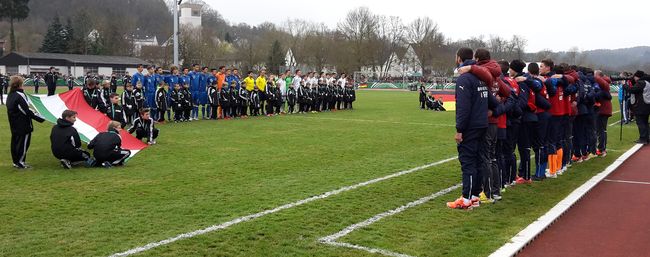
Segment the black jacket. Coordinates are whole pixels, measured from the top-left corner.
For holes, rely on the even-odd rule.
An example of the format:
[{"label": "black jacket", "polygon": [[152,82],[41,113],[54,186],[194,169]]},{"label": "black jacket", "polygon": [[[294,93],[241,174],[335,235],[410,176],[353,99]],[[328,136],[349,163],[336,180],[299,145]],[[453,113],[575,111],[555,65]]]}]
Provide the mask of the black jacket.
[{"label": "black jacket", "polygon": [[212,86],[208,87],[208,101],[209,105],[215,107],[219,105],[220,99],[219,100],[220,95],[218,89],[215,87],[217,86]]},{"label": "black jacket", "polygon": [[94,88],[92,89],[85,87],[83,90],[84,98],[89,105],[94,109],[98,109],[99,106],[101,101],[100,102],[99,90]]},{"label": "black jacket", "polygon": [[7,97],[7,108],[8,118],[12,134],[19,135],[25,135],[33,132],[33,126],[32,119],[38,122],[42,122],[45,120],[43,118],[37,115],[29,109],[27,98],[22,89],[20,89],[9,93]]},{"label": "black jacket", "polygon": [[51,145],[51,149],[54,156],[59,159],[65,158],[66,154],[81,148],[81,141],[78,133],[76,129],[74,128],[72,123],[66,120],[59,118],[56,125],[52,128],[50,137]]},{"label": "black jacket", "polygon": [[137,111],[137,107],[134,96],[132,91],[125,90],[122,94],[121,98],[121,102],[123,110],[129,115],[134,113]]},{"label": "black jacket", "polygon": [[122,127],[123,129],[126,125],[126,113],[120,105],[116,104],[110,104],[107,109],[106,114],[111,120],[120,122]]},{"label": "black jacket", "polygon": [[643,99],[643,91],[646,86],[646,82],[650,82],[650,77],[644,77],[638,81],[634,85],[630,87],[628,91],[634,96],[634,102],[632,105],[632,109],[635,115],[646,115],[650,114],[650,104],[646,104]]},{"label": "black jacket", "polygon": [[93,154],[96,159],[101,160],[105,160],[109,158],[112,153],[121,151],[121,138],[117,131],[111,129],[107,132],[103,132],[98,134],[88,145],[88,149],[92,149],[94,150]]},{"label": "black jacket", "polygon": [[52,87],[56,86],[56,81],[58,80],[58,76],[55,74],[57,73],[49,72],[45,74],[44,78],[45,82],[48,87]]},{"label": "black jacket", "polygon": [[162,110],[167,110],[167,93],[165,89],[161,85],[156,91],[156,95],[155,100],[157,109]]}]

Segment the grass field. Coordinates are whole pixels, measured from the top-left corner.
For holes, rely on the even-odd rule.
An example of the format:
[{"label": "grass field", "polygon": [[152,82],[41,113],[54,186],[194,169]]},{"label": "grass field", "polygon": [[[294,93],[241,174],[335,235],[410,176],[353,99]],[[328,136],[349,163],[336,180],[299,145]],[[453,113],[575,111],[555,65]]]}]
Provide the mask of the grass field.
[{"label": "grass field", "polygon": [[[51,154],[49,139],[50,124],[37,124],[27,161],[35,168],[24,172],[11,168],[9,145],[10,138],[5,106],[0,107],[0,153],[3,157],[0,167],[0,256],[106,256],[280,206],[337,189],[456,156],[454,133],[454,114],[418,110],[417,92],[385,91],[358,91],[355,111],[254,118],[246,120],[204,121],[159,126],[161,133],[158,144],[141,152],[124,167],[63,170]],[[407,174],[357,188],[215,231],[175,242],[143,252],[136,256],[380,256],[363,251],[321,244],[318,239],[338,232],[346,227],[459,183],[460,175],[458,160],[453,160]],[[353,232],[337,241],[417,256],[487,256],[593,175],[601,171],[628,148],[637,134],[635,126],[626,126],[623,141],[618,140],[619,126],[610,129],[609,156],[575,166],[558,179],[509,189],[501,202],[468,211],[448,210],[443,203],[459,197],[457,190]],[[616,114],[609,123],[619,119]]]}]

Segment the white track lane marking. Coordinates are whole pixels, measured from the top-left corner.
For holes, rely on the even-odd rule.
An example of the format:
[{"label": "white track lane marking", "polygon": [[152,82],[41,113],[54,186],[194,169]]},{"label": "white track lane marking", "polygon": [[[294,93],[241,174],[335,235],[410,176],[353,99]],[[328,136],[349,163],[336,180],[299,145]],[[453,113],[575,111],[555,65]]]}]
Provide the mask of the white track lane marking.
[{"label": "white track lane marking", "polygon": [[622,180],[618,180],[604,179],[604,181],[611,182],[622,183],[635,184],[650,185],[650,182],[634,181]]}]

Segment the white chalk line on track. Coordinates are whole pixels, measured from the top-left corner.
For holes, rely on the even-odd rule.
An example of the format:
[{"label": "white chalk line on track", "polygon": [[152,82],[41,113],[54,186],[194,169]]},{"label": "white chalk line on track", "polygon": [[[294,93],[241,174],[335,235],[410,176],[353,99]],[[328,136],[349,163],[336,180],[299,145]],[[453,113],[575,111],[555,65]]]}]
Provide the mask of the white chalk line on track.
[{"label": "white chalk line on track", "polygon": [[451,127],[455,127],[455,125],[449,124],[424,123],[414,122],[403,122],[395,121],[377,120],[357,119],[339,118],[317,117],[304,116],[300,115],[293,116],[294,117],[302,118],[326,120],[343,121],[362,122],[379,123],[397,124],[406,125],[419,125],[434,126]]},{"label": "white chalk line on track", "polygon": [[361,222],[351,225],[336,233],[319,239],[319,242],[334,246],[356,249],[366,251],[372,253],[376,253],[388,256],[397,257],[412,257],[409,255],[394,252],[383,249],[373,248],[347,243],[337,242],[337,240],[360,228],[366,227],[382,219],[402,212],[407,209],[426,203],[436,198],[447,194],[456,189],[460,188],[463,184],[457,184],[448,188],[447,188],[399,207],[376,215]]},{"label": "white chalk line on track", "polygon": [[530,224],[513,237],[505,244],[490,255],[490,257],[495,257],[514,256],[522,250],[527,245],[566,212],[602,180],[613,172],[626,160],[639,150],[643,145],[637,144],[624,153],[603,171],[597,174],[587,181],[558,203],[546,213]]},{"label": "white chalk line on track", "polygon": [[117,257],[128,256],[146,251],[184,239],[190,238],[211,232],[225,229],[231,226],[259,218],[271,214],[302,205],[314,201],[327,198],[331,196],[383,181],[422,170],[449,162],[457,159],[459,157],[456,156],[410,169],[401,171],[388,175],[363,182],[353,185],[340,188],[294,202],[282,205],[275,208],[244,216],[222,223],[213,225],[205,228],[181,234],[159,241],[150,243],[121,252],[110,255],[110,257]]},{"label": "white chalk line on track", "polygon": [[637,181],[619,180],[608,179],[604,179],[604,181],[609,182],[622,183],[633,184],[650,185],[650,182]]}]

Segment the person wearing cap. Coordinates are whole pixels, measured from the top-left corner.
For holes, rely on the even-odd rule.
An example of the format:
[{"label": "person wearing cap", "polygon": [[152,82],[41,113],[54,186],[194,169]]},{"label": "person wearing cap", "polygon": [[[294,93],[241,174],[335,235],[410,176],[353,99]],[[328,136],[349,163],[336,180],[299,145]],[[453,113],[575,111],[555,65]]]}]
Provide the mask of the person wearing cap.
[{"label": "person wearing cap", "polygon": [[[54,67],[50,67],[49,71],[46,73],[44,78],[47,88],[48,92],[48,96],[54,95],[56,90],[56,81],[58,80],[58,76],[57,75]],[[38,83],[38,80],[36,80],[35,83]]]}]

